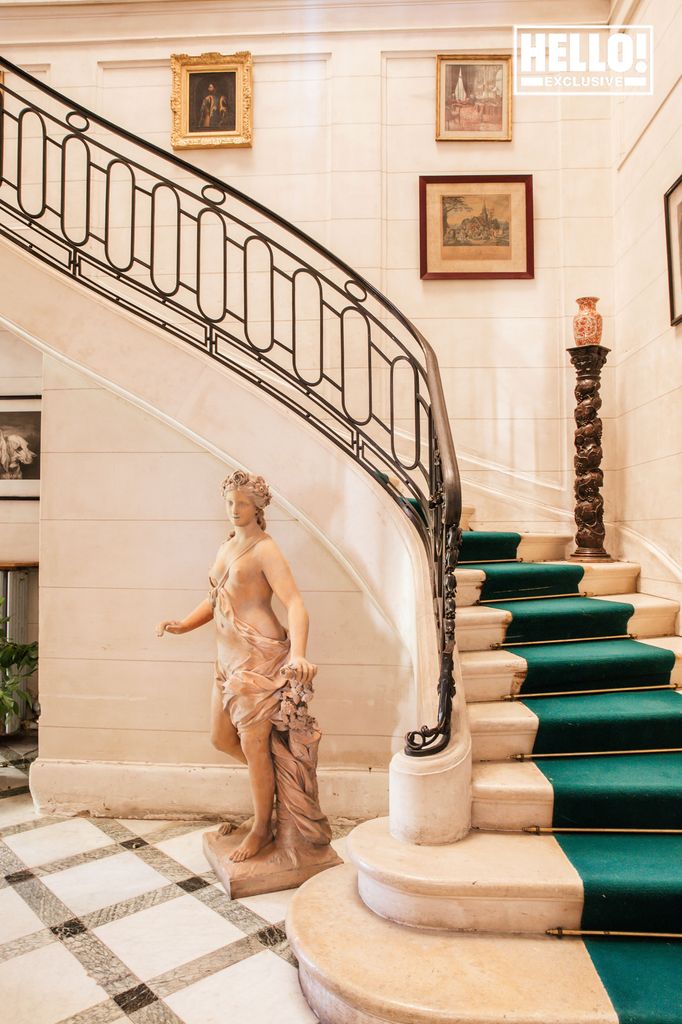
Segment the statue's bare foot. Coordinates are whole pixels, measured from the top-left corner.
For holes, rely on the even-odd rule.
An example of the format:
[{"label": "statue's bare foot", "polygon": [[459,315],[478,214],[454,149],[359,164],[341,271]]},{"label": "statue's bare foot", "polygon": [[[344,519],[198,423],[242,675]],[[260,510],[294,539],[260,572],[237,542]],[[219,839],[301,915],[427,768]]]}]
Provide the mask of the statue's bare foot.
[{"label": "statue's bare foot", "polygon": [[265,832],[257,831],[253,828],[238,847],[229,855],[229,859],[235,862],[241,862],[254,856],[273,841],[273,834],[269,829]]}]

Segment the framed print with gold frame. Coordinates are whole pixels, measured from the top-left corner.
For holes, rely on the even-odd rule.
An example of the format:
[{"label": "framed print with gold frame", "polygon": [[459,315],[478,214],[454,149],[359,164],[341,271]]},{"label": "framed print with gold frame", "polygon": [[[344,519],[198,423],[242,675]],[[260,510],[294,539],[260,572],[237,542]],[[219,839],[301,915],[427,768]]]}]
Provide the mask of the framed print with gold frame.
[{"label": "framed print with gold frame", "polygon": [[532,175],[485,175],[481,176],[422,176],[419,180],[420,230],[420,278],[427,279],[534,278]]},{"label": "framed print with gold frame", "polygon": [[205,53],[198,56],[171,54],[172,86],[171,108],[172,112],[171,146],[175,149],[213,148],[227,146],[249,148],[252,144],[252,57],[247,51],[233,54]]},{"label": "framed print with gold frame", "polygon": [[437,110],[436,141],[509,141],[512,135],[511,55],[475,54],[437,55]]}]

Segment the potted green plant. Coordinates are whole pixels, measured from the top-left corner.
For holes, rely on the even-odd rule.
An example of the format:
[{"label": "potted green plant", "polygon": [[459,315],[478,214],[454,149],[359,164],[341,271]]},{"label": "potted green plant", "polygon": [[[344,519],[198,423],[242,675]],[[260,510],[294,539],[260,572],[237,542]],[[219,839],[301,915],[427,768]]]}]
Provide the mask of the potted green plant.
[{"label": "potted green plant", "polygon": [[[33,695],[26,689],[25,684],[29,677],[36,671],[38,664],[38,642],[24,643],[17,642],[0,635],[0,734],[15,732],[20,728],[21,720],[18,713],[24,700],[31,708],[34,704]],[[9,620],[0,618],[0,623],[4,624]]]}]

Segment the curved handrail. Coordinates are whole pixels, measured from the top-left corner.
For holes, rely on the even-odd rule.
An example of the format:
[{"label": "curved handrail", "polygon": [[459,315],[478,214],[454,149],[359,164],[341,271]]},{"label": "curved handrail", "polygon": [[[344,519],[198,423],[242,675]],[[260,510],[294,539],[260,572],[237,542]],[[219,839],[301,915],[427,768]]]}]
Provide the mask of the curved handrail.
[{"label": "curved handrail", "polygon": [[[449,743],[452,697],[456,566],[460,540],[461,484],[437,360],[428,341],[386,296],[323,245],[260,203],[212,175],[99,116],[0,57],[5,74],[0,97],[0,233],[50,265],[227,366],[307,420],[367,470],[406,511],[429,549],[441,652],[438,723],[407,734],[406,753],[418,756],[439,752]],[[21,95],[14,83],[15,77],[28,86]],[[116,221],[125,203],[128,216]]]}]

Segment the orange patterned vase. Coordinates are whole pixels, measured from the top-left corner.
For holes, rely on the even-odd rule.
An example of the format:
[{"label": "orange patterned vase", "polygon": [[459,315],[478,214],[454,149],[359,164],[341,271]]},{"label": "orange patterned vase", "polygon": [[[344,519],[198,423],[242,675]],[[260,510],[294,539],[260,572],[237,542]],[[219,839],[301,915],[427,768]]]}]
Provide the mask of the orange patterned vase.
[{"label": "orange patterned vase", "polygon": [[602,326],[602,316],[596,309],[596,303],[600,300],[596,297],[582,297],[576,299],[580,311],[573,318],[574,337],[576,346],[591,345],[597,345],[601,344]]}]

